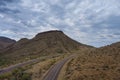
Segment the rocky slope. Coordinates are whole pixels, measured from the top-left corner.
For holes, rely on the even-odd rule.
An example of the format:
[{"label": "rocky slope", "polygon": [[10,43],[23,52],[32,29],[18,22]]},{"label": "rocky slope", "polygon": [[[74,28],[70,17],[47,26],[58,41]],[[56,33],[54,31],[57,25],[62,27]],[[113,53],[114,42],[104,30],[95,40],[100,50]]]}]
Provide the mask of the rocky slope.
[{"label": "rocky slope", "polygon": [[24,38],[20,40],[13,45],[5,49],[4,52],[1,53],[2,56],[1,57],[5,59],[5,60],[9,58],[10,59],[16,61],[18,61],[20,59],[31,58],[35,58],[41,56],[46,56],[59,54],[68,53],[72,53],[74,51],[81,49],[87,48],[91,48],[92,47],[78,42],[70,38],[61,31],[53,30],[55,31],[50,31],[44,32],[37,34],[34,38],[30,39]]},{"label": "rocky slope", "polygon": [[6,37],[0,37],[0,51],[3,49],[8,47],[14,44],[15,42],[16,44],[16,41]]},{"label": "rocky slope", "polygon": [[[82,54],[81,54],[76,58],[73,60],[69,62],[66,72],[65,78],[67,78],[64,80],[120,80],[120,75],[119,77],[120,73],[120,42],[118,42],[107,46],[92,50],[87,51]],[[79,51],[78,53],[80,53]]]}]

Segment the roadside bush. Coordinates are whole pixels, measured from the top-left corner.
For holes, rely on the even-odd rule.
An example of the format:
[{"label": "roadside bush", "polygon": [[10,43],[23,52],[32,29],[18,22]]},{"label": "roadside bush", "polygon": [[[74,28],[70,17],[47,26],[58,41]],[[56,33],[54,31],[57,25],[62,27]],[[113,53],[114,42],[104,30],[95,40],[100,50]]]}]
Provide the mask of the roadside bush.
[{"label": "roadside bush", "polygon": [[0,75],[0,80],[9,80],[9,79],[11,75],[10,73],[5,73],[7,74]]},{"label": "roadside bush", "polygon": [[10,62],[7,61],[7,60],[0,58],[0,66],[2,66]]},{"label": "roadside bush", "polygon": [[31,74],[29,73],[25,73],[24,69],[20,68],[15,70],[12,72],[13,78],[12,76],[11,80],[31,80]]},{"label": "roadside bush", "polygon": [[56,52],[59,53],[63,53],[63,50],[59,49],[57,49]]}]

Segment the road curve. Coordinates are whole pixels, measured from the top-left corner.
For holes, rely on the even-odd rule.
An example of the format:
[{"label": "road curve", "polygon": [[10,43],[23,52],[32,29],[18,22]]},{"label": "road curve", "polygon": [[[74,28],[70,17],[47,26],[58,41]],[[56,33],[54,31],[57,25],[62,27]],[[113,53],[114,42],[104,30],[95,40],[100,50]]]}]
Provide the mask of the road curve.
[{"label": "road curve", "polygon": [[[15,68],[19,68],[20,67],[25,66],[32,63],[38,62],[42,59],[40,58],[36,58],[38,59],[33,59],[25,62],[13,65],[6,68],[0,69],[0,75],[7,73],[15,69]],[[51,58],[56,57],[58,56],[46,56],[46,58]]]},{"label": "road curve", "polygon": [[36,62],[37,62],[41,59],[34,59],[32,60],[31,60],[21,63],[8,67],[0,70],[0,75],[4,74],[5,73],[9,72],[15,69],[16,68],[18,68],[26,65],[29,64]]},{"label": "road curve", "polygon": [[63,66],[68,60],[73,58],[75,56],[73,55],[71,56],[70,56],[61,61],[57,63],[49,69],[48,73],[44,76],[42,80],[57,80],[59,74],[61,69]]}]

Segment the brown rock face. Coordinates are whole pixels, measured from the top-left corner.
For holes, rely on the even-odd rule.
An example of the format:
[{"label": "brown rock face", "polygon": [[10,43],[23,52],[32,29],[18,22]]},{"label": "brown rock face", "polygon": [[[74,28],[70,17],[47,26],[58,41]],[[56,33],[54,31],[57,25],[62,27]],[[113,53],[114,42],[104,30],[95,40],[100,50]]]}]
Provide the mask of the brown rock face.
[{"label": "brown rock face", "polygon": [[8,50],[4,52],[4,53],[8,54],[7,53],[19,56],[37,55],[44,55],[55,54],[59,53],[59,54],[68,52],[72,52],[73,50],[77,50],[81,48],[91,47],[86,45],[76,42],[78,41],[73,40],[66,35],[61,31],[53,30],[55,31],[51,31],[43,32],[38,34],[32,39],[25,39],[27,38],[22,39],[9,48]]}]

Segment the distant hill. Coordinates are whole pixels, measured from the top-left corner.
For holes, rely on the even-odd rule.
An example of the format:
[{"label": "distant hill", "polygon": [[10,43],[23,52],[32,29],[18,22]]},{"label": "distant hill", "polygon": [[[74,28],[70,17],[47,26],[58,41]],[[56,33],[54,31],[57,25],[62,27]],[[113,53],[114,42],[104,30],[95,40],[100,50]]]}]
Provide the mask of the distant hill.
[{"label": "distant hill", "polygon": [[3,52],[10,55],[15,55],[19,57],[20,56],[38,55],[46,55],[55,54],[60,53],[58,54],[64,53],[68,53],[69,51],[69,53],[75,50],[77,50],[82,48],[91,47],[86,45],[85,45],[78,42],[70,38],[61,31],[53,30],[55,31],[51,31],[43,32],[38,34],[32,39],[30,39],[24,38],[15,43],[14,45],[8,48],[7,47],[7,51]]},{"label": "distant hill", "polygon": [[12,39],[5,37],[0,37],[0,51],[5,48],[6,48],[11,45],[15,43],[16,43],[16,41]]},{"label": "distant hill", "polygon": [[110,45],[105,46],[98,49],[98,52],[102,52],[107,54],[110,55],[111,55],[111,54],[115,56],[115,55],[120,57],[120,42],[115,42],[117,43],[114,43]]}]

